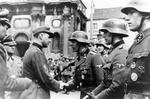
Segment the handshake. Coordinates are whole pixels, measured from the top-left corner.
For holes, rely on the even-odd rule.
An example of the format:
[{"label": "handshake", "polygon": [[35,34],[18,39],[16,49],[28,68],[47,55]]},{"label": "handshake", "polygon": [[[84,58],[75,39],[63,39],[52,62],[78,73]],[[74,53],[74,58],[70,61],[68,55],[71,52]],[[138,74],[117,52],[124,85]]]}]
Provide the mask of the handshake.
[{"label": "handshake", "polygon": [[93,94],[88,92],[83,92],[87,95],[82,98],[83,99],[96,99],[96,98]]},{"label": "handshake", "polygon": [[63,89],[61,90],[66,89],[64,88],[70,85],[67,83],[62,82],[64,81],[59,81],[60,85],[60,89]]}]

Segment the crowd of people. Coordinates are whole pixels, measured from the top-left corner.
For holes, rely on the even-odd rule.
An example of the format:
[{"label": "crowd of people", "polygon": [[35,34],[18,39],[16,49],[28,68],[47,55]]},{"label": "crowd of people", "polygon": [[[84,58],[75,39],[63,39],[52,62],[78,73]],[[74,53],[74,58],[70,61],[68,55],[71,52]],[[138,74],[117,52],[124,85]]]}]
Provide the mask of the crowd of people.
[{"label": "crowd of people", "polygon": [[[144,95],[150,96],[150,80],[149,78],[150,74],[149,69],[150,71],[150,47],[149,49],[150,37],[149,35],[150,31],[150,13],[149,9],[150,4],[145,0],[139,0],[135,1],[131,0],[129,4],[120,11],[127,15],[124,19],[116,19],[112,18],[105,21],[100,29],[105,42],[101,41],[95,42],[96,43],[90,41],[86,32],[82,31],[75,31],[70,34],[69,41],[71,46],[74,53],[76,53],[76,57],[68,57],[62,56],[58,59],[51,58],[47,59],[42,49],[47,47],[54,36],[49,27],[41,26],[32,31],[33,35],[32,42],[26,52],[23,58],[18,57],[14,53],[14,47],[16,46],[16,42],[14,40],[12,36],[7,35],[6,31],[11,27],[7,18],[0,16],[0,82],[0,99],[50,99],[50,91],[58,92],[63,91],[70,91],[75,90],[81,92],[80,98],[83,99],[143,99]],[[139,33],[130,49],[126,49],[125,44],[123,38],[128,37],[129,29],[132,31],[135,31]]]}]

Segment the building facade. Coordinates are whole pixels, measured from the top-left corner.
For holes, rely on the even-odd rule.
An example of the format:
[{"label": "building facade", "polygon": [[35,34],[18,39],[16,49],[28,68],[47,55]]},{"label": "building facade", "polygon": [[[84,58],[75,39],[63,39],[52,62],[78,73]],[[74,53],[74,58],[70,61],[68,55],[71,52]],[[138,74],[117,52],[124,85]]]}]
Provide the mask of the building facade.
[{"label": "building facade", "polygon": [[12,28],[9,30],[8,34],[14,36],[15,40],[16,42],[17,40],[17,51],[16,51],[19,56],[23,57],[24,53],[28,47],[29,43],[32,39],[32,30],[40,26],[45,25],[50,27],[50,31],[52,31],[55,35],[51,42],[50,46],[46,49],[45,48],[45,52],[48,57],[59,53],[64,55],[67,56],[72,56],[72,51],[69,46],[68,41],[68,39],[71,33],[76,30],[81,30],[85,31],[86,29],[86,23],[87,19],[85,15],[86,7],[81,0],[32,0],[14,0],[10,1],[6,0],[1,0],[3,1],[0,1],[1,8],[5,8],[9,10],[10,13],[8,17],[9,17]]}]

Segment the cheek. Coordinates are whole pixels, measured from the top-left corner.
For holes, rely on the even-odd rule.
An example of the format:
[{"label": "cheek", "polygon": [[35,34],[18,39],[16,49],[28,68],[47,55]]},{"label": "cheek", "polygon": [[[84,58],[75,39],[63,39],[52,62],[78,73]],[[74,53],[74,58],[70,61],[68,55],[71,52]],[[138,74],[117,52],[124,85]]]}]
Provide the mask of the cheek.
[{"label": "cheek", "polygon": [[6,33],[6,29],[2,28],[0,28],[0,35],[5,35]]},{"label": "cheek", "polygon": [[74,51],[77,51],[78,47],[77,43],[72,43],[71,46]]}]

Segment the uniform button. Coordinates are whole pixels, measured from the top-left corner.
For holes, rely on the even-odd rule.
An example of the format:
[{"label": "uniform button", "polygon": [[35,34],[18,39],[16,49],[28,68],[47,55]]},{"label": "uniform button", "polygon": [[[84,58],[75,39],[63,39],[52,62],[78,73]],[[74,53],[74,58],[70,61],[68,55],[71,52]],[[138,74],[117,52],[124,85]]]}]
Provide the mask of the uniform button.
[{"label": "uniform button", "polygon": [[135,73],[132,73],[131,76],[131,80],[133,81],[137,81],[138,77],[139,76]]},{"label": "uniform button", "polygon": [[133,62],[130,66],[131,68],[135,68],[136,66],[135,62]]}]

